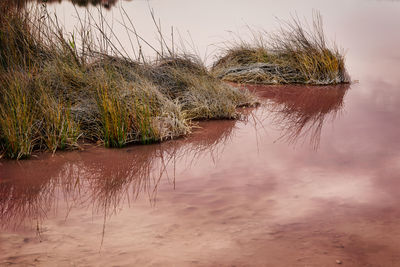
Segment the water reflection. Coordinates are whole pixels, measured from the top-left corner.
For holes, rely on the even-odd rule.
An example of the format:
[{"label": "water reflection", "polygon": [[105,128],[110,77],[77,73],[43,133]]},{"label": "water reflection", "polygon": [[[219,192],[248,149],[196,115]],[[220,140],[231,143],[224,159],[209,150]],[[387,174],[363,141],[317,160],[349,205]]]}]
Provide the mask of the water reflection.
[{"label": "water reflection", "polygon": [[3,161],[0,176],[0,225],[4,228],[11,228],[36,227],[39,232],[43,221],[46,217],[54,215],[59,211],[67,212],[61,216],[68,217],[69,211],[75,208],[93,207],[93,212],[97,214],[103,214],[105,220],[117,212],[123,203],[129,203],[142,195],[147,195],[152,203],[155,203],[157,192],[160,182],[167,179],[171,186],[175,187],[175,165],[177,161],[182,161],[192,164],[196,158],[210,154],[215,155],[223,148],[232,134],[237,121],[208,122],[205,128],[187,139],[178,140],[149,146],[136,146],[120,150],[109,150],[101,148],[92,148],[93,151],[71,152],[56,155],[50,159],[34,160],[19,162]]},{"label": "water reflection", "polygon": [[351,85],[345,84],[346,85],[324,86],[252,86],[248,88],[255,91],[261,97],[268,100],[266,104],[269,116],[274,124],[281,132],[279,140],[293,144],[299,141],[304,141],[309,140],[314,149],[318,148],[320,141],[322,128],[325,122],[330,119],[332,122],[344,107],[344,98]]},{"label": "water reflection", "polygon": [[[130,203],[142,195],[146,195],[154,205],[157,199],[157,192],[161,181],[168,181],[175,189],[175,166],[178,161],[191,165],[205,154],[216,162],[220,153],[233,134],[237,121],[209,121],[206,126],[189,138],[148,146],[136,146],[121,150],[114,150],[71,152],[48,159],[22,162],[2,162],[7,165],[0,174],[0,226],[5,227],[31,227],[33,222],[39,228],[43,219],[59,210],[66,210],[66,218],[69,211],[75,208],[92,207],[95,213],[104,215],[105,219],[116,213],[123,203]],[[344,98],[349,87],[347,84],[340,86],[321,87],[277,86],[261,86],[251,87],[260,97],[267,99],[266,108],[262,109],[281,133],[279,139],[291,143],[309,139],[314,148],[318,147],[322,128],[328,117],[334,119],[344,106]],[[254,114],[249,110],[243,116],[243,121],[254,120]]]}]

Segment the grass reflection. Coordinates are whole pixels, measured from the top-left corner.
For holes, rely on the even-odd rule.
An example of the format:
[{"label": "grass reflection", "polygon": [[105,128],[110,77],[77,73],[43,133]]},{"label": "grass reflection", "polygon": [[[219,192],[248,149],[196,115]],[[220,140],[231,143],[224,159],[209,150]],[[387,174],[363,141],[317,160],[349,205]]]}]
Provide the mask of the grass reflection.
[{"label": "grass reflection", "polygon": [[329,120],[334,120],[344,107],[344,99],[346,94],[350,87],[349,83],[340,85],[324,86],[245,86],[256,93],[256,94],[266,100],[265,104],[267,111],[267,115],[272,121],[274,126],[282,132],[278,140],[292,144],[299,142],[305,142],[308,140],[314,149],[318,149],[320,143],[321,133],[324,124]]},{"label": "grass reflection", "polygon": [[104,227],[106,221],[126,204],[131,205],[139,196],[147,196],[152,204],[156,203],[158,189],[161,183],[169,183],[175,188],[175,169],[177,164],[192,165],[198,157],[209,156],[214,159],[222,149],[233,133],[237,121],[229,120],[215,123],[209,122],[210,126],[188,138],[146,146],[135,146],[121,150],[107,150],[103,153],[90,153],[86,151],[56,155],[49,159],[35,160],[19,162],[3,161],[2,163],[8,165],[0,175],[0,224],[2,228],[28,228],[37,227],[40,233],[40,227],[47,217],[63,215],[67,218],[70,211],[74,209],[85,209],[92,206],[93,214],[104,214]]}]

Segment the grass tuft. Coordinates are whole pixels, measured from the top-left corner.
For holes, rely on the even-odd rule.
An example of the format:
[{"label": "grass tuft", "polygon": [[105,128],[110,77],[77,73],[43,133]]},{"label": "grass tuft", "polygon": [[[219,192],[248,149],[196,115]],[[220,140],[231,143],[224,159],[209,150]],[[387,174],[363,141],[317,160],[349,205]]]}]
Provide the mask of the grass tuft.
[{"label": "grass tuft", "polygon": [[223,80],[238,83],[271,84],[317,84],[321,85],[345,83],[350,83],[350,78],[345,67],[345,57],[335,44],[330,47],[327,42],[324,34],[322,16],[318,13],[314,13],[312,27],[306,27],[297,17],[288,22],[281,22],[281,28],[276,34],[269,34],[265,32],[253,33],[254,39],[252,43],[241,41],[227,48],[215,63],[212,69],[214,74]]},{"label": "grass tuft", "polygon": [[37,130],[35,123],[35,118],[37,114],[37,110],[35,105],[32,101],[33,97],[28,89],[30,80],[24,75],[17,73],[13,73],[13,75],[2,79],[1,97],[0,106],[0,125],[1,141],[0,146],[7,157],[17,159],[28,157],[31,153],[35,144],[35,134]]},{"label": "grass tuft", "polygon": [[50,94],[42,90],[40,99],[41,103],[41,115],[43,119],[41,128],[42,132],[40,137],[45,145],[45,149],[54,152],[57,150],[74,149],[78,147],[78,139],[80,135],[79,123],[74,120],[72,115],[70,106],[62,103],[50,97]]},{"label": "grass tuft", "polygon": [[99,108],[101,116],[102,138],[106,147],[122,147],[126,144],[128,140],[128,136],[130,125],[129,114],[126,108],[123,104],[115,89],[115,85],[107,79],[100,79],[101,82],[97,85],[98,103]]}]

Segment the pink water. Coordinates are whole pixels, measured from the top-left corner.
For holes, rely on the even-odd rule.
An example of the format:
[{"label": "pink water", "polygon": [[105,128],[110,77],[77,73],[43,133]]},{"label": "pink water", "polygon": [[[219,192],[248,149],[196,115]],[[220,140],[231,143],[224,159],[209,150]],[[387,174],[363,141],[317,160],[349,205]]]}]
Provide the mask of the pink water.
[{"label": "pink water", "polygon": [[[267,103],[256,110],[244,110],[242,121],[215,121],[200,123],[200,128],[187,138],[148,146],[134,146],[119,150],[88,146],[82,151],[40,155],[28,161],[0,161],[0,265],[37,266],[337,266],[339,260],[343,266],[400,266],[400,75],[399,1],[308,1],[304,3],[285,1],[279,4],[266,1],[232,1],[229,10],[226,1],[150,1],[162,17],[165,12],[164,5],[170,5],[170,11],[185,7],[187,11],[180,16],[171,16],[169,22],[187,21],[187,26],[194,29],[201,24],[187,14],[197,14],[196,7],[210,10],[209,21],[216,27],[203,27],[191,35],[199,34],[203,43],[211,41],[206,36],[240,20],[263,21],[261,8],[265,8],[266,29],[273,13],[288,14],[294,10],[305,16],[314,8],[319,8],[331,33],[336,33],[341,45],[348,48],[347,61],[352,78],[360,80],[349,87],[250,87]],[[144,5],[139,1],[123,2],[127,9]],[[223,22],[215,24],[217,10]]]}]

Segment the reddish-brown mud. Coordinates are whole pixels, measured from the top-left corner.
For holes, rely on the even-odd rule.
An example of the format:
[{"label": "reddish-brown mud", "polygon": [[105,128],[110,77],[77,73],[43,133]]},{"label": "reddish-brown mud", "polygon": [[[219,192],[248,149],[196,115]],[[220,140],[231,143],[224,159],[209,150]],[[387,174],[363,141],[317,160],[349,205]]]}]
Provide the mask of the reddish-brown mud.
[{"label": "reddish-brown mud", "polygon": [[[328,22],[337,21],[338,29],[348,42],[342,45],[349,48],[348,63],[353,78],[361,81],[350,86],[320,87],[286,86],[266,87],[249,87],[267,102],[257,110],[244,110],[241,121],[213,121],[201,123],[200,128],[188,138],[147,146],[134,146],[118,150],[93,147],[80,151],[40,155],[28,161],[0,161],[0,266],[385,266],[400,266],[400,77],[400,54],[393,47],[400,47],[400,40],[397,32],[399,4],[392,1],[342,1],[339,6],[344,13],[327,13]],[[348,10],[357,10],[345,30],[342,23],[350,21],[345,15]],[[323,2],[330,6],[327,1],[309,2],[308,6]]]}]

